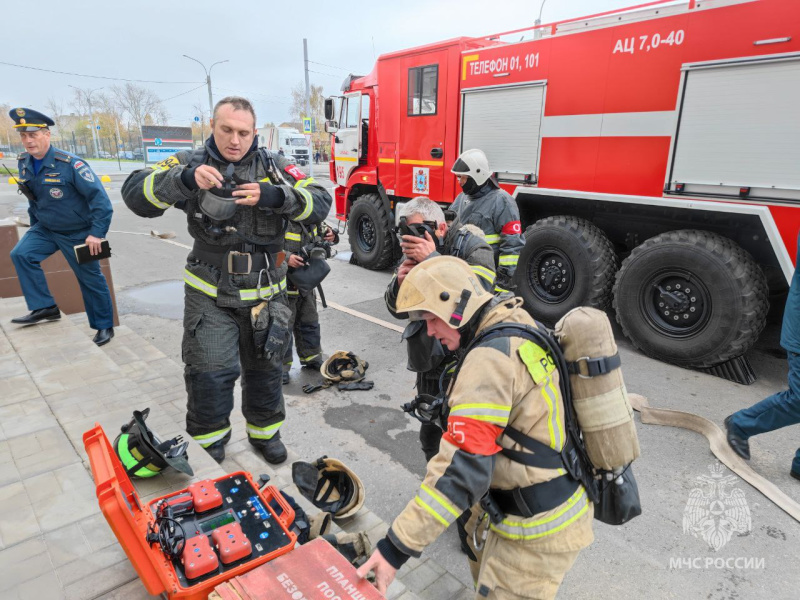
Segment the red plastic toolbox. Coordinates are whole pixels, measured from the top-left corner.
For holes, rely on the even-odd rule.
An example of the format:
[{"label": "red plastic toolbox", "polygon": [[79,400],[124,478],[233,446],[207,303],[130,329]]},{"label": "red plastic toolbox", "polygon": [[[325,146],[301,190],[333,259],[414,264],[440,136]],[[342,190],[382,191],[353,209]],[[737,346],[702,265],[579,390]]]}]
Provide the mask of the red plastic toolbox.
[{"label": "red plastic toolbox", "polygon": [[[193,537],[201,536],[210,538],[215,530],[236,523],[246,535],[252,550],[250,555],[226,564],[221,561],[216,569],[200,575],[190,567],[189,574],[180,559],[170,560],[162,551],[158,543],[152,544],[147,541],[148,532],[156,525],[156,507],[161,500],[169,501],[182,494],[187,497],[188,490],[184,489],[143,504],[101,427],[97,425],[82,436],[96,486],[96,492],[101,510],[148,592],[155,596],[162,595],[175,600],[204,600],[214,587],[292,550],[297,536],[288,529],[294,518],[294,511],[276,488],[269,486],[260,491],[248,472],[236,472],[204,483],[211,483],[222,498],[222,504],[216,508],[198,513],[191,508],[172,516],[184,531],[187,542],[184,551]],[[216,549],[209,539],[209,548],[216,553]],[[276,504],[281,512],[273,509]]]}]

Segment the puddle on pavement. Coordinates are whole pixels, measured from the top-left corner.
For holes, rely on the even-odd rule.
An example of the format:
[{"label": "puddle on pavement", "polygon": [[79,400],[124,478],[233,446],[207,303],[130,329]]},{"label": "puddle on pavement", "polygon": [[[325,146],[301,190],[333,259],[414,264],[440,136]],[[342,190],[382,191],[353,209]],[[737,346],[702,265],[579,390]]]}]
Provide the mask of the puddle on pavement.
[{"label": "puddle on pavement", "polygon": [[183,319],[184,299],[184,283],[180,280],[153,283],[123,291],[118,296],[125,312],[149,315],[170,319],[179,320]]}]

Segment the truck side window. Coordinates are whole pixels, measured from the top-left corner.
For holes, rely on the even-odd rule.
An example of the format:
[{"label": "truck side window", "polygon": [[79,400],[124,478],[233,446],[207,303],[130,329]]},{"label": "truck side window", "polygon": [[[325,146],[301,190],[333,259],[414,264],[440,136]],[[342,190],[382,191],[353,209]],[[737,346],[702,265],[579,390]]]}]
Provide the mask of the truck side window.
[{"label": "truck side window", "polygon": [[351,97],[346,99],[346,122],[342,127],[351,128],[357,128],[359,120],[359,97]]},{"label": "truck side window", "polygon": [[370,98],[367,94],[361,95],[361,138],[362,136],[361,145],[361,151],[360,158],[365,159],[367,158],[368,148],[368,142]]},{"label": "truck side window", "polygon": [[409,69],[408,85],[408,101],[407,112],[408,116],[435,115],[437,111],[438,71],[438,65],[426,65],[428,66],[417,67]]}]

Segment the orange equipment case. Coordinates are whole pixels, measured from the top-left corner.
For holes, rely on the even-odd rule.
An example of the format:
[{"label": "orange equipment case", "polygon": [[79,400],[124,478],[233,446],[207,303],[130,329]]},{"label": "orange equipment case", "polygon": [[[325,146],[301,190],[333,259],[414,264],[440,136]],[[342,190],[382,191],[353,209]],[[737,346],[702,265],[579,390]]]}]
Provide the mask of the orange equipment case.
[{"label": "orange equipment case", "polygon": [[[292,550],[296,541],[296,535],[288,529],[294,519],[294,511],[275,487],[269,486],[260,491],[249,473],[241,471],[212,480],[215,485],[238,481],[244,491],[248,484],[257,497],[250,497],[253,505],[257,505],[265,520],[269,520],[273,529],[273,541],[284,541],[283,545],[219,573],[195,583],[186,580],[184,575],[178,572],[170,559],[164,555],[158,544],[151,545],[146,539],[149,529],[156,524],[153,507],[161,500],[189,493],[186,489],[155,499],[144,505],[99,423],[82,435],[96,486],[96,493],[101,510],[148,592],[155,596],[162,595],[175,600],[204,600],[215,586],[250,570]],[[270,505],[274,500],[283,511],[279,514]],[[234,512],[228,508],[224,515]],[[186,532],[187,541],[192,535]]]}]

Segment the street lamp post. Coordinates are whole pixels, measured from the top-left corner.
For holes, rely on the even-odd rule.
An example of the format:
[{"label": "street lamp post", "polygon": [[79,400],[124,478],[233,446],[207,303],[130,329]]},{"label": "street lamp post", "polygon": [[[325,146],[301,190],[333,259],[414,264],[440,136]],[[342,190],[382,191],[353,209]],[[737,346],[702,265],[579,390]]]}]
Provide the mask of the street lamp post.
[{"label": "street lamp post", "polygon": [[209,98],[209,102],[210,114],[213,115],[213,100],[211,83],[211,79],[210,75],[211,71],[215,65],[223,63],[228,62],[228,60],[219,61],[212,64],[210,68],[206,69],[205,65],[201,62],[194,58],[184,54],[183,56],[188,59],[192,60],[196,62],[202,66],[206,74],[206,80]]},{"label": "street lamp post", "polygon": [[97,88],[86,92],[74,86],[70,85],[67,87],[70,87],[86,94],[89,110],[90,121],[91,123],[92,136],[95,149],[95,157],[99,158],[99,147],[96,132],[96,127],[95,122],[93,117],[93,113],[91,99],[91,95],[95,92],[105,88]]},{"label": "street lamp post", "polygon": [[547,0],[542,0],[540,7],[539,15],[534,24],[537,28],[534,32],[534,39],[540,39],[542,36],[542,31],[537,27],[541,25],[541,20],[543,8]]}]

